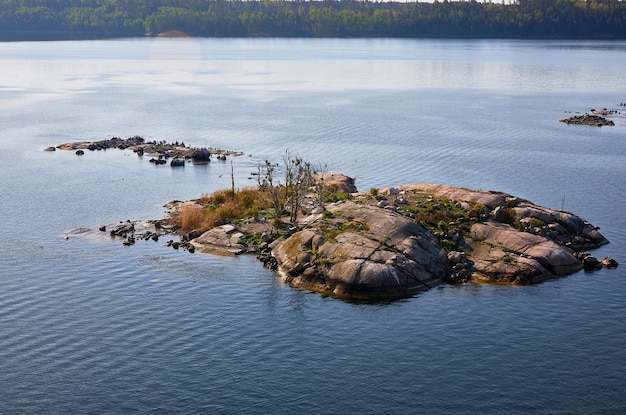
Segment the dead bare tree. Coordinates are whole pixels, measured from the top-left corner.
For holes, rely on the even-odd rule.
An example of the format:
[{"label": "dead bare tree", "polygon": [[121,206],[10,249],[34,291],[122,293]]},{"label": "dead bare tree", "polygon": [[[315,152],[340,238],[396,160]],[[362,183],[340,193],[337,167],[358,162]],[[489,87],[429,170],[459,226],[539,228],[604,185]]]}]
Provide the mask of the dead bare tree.
[{"label": "dead bare tree", "polygon": [[285,168],[285,186],[287,207],[290,217],[290,222],[294,224],[297,220],[297,216],[305,196],[309,192],[309,188],[313,185],[315,173],[311,163],[304,160],[297,154],[287,150],[283,157],[283,161]]},{"label": "dead bare tree", "polygon": [[315,200],[315,205],[324,208],[324,204],[323,197],[326,190],[325,179],[328,169],[327,164],[319,165],[316,169],[314,180]]},{"label": "dead bare tree", "polygon": [[273,210],[274,208],[276,219],[281,217],[285,207],[285,197],[281,182],[275,178],[276,169],[278,165],[267,160],[265,160],[265,165],[259,168],[260,173],[259,178],[260,187],[265,188],[271,196],[272,204]]},{"label": "dead bare tree", "polygon": [[306,161],[296,153],[286,150],[282,158],[283,162],[284,173],[283,180],[277,179],[277,169],[279,165],[266,160],[264,166],[259,166],[259,185],[267,190],[271,196],[273,208],[277,218],[280,218],[286,209],[291,223],[295,223],[304,198],[308,194],[309,188],[315,184],[314,176],[316,172],[311,163]]}]

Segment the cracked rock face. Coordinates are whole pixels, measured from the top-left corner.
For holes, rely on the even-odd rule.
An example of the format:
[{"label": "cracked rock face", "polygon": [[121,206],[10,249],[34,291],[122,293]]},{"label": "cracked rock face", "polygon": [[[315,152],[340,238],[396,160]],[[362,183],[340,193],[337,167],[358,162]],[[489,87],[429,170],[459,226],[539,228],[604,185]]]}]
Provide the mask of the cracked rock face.
[{"label": "cracked rock face", "polygon": [[425,228],[406,217],[376,207],[348,202],[327,207],[334,216],[326,229],[324,224],[318,223],[315,227],[298,232],[285,240],[278,240],[271,248],[287,280],[295,286],[352,298],[395,297],[405,296],[428,289],[440,283],[442,279],[451,269],[451,265],[437,238]]},{"label": "cracked rock face", "polygon": [[541,236],[519,231],[509,225],[493,222],[473,224],[468,242],[473,249],[470,257],[473,261],[474,275],[474,280],[498,284],[526,284],[540,282],[556,276],[569,274],[582,269],[582,263],[573,255],[571,250]]}]

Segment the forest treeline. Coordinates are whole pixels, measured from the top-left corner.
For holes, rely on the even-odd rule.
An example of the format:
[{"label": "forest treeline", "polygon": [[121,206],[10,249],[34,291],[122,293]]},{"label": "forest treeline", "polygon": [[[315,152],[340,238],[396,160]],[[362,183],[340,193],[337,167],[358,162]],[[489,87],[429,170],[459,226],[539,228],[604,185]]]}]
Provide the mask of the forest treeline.
[{"label": "forest treeline", "polygon": [[259,1],[216,0],[0,0],[0,39],[113,37],[124,36],[142,36],[176,30],[195,36],[349,37],[469,37],[492,38],[626,38],[626,0],[519,0],[512,4],[469,1],[436,1],[432,3],[413,2],[409,3],[342,0],[308,1],[263,0]]}]

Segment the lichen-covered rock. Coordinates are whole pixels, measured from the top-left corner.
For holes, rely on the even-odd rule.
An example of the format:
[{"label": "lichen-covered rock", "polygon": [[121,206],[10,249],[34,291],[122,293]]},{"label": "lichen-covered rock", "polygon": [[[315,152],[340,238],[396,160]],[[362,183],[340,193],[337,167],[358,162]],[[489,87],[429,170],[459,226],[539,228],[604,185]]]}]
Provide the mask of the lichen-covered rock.
[{"label": "lichen-covered rock", "polygon": [[347,202],[327,208],[335,216],[327,223],[318,222],[312,228],[303,230],[286,239],[275,242],[272,247],[272,252],[289,283],[298,287],[354,298],[402,297],[427,289],[441,283],[443,277],[451,271],[451,265],[446,253],[435,236],[422,226],[401,215],[376,207]]},{"label": "lichen-covered rock", "polygon": [[475,223],[467,240],[472,249],[469,257],[474,263],[473,277],[478,281],[499,284],[527,284],[540,282],[553,277],[572,273],[582,269],[582,264],[572,253],[570,249],[559,245],[541,236],[519,231],[511,226],[495,222]]}]

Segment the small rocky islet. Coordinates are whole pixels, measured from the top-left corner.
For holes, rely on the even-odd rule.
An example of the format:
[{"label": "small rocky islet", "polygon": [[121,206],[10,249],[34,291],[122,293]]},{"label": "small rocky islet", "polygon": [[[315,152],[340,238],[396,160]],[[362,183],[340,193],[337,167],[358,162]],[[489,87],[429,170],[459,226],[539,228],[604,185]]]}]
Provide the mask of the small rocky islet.
[{"label": "small rocky islet", "polygon": [[[596,126],[600,127],[605,126],[615,126],[615,122],[608,117],[624,115],[620,110],[610,110],[606,108],[600,109],[602,110],[593,109],[580,115],[574,115],[570,117],[559,120],[561,122],[570,125],[579,125]],[[620,107],[626,107],[626,103],[621,102],[617,105]]]},{"label": "small rocky islet", "polygon": [[45,151],[51,152],[57,150],[74,151],[76,155],[81,156],[85,154],[85,151],[99,151],[113,149],[126,150],[130,150],[141,156],[150,156],[150,162],[156,165],[165,164],[169,162],[172,167],[184,167],[186,161],[199,164],[208,163],[214,155],[219,160],[225,160],[227,156],[239,156],[243,154],[242,152],[203,147],[195,147],[187,146],[184,142],[146,141],[142,136],[133,136],[127,138],[113,137],[109,139],[94,141],[85,141],[71,142],[45,148]]},{"label": "small rocky islet", "polygon": [[[175,224],[177,216],[185,206],[200,204],[199,200],[173,201],[164,206],[169,210],[164,218],[150,221],[128,221],[99,228],[128,247],[141,240],[166,241],[166,245],[178,250],[234,255],[253,254],[268,268],[276,271],[292,286],[344,298],[369,300],[407,297],[444,283],[459,284],[472,282],[502,285],[527,285],[585,270],[618,267],[617,261],[609,257],[599,259],[587,252],[609,243],[597,228],[584,219],[570,212],[547,208],[503,192],[475,190],[436,184],[411,184],[358,192],[354,179],[339,173],[325,173],[321,181],[336,192],[350,196],[340,201],[320,206],[309,199],[296,223],[286,223],[278,230],[275,222],[260,216],[219,224],[204,232],[195,229],[184,232]],[[90,141],[55,147],[64,150],[92,150],[123,147],[146,154],[177,159],[192,158],[197,149],[180,144],[149,143],[132,138],[121,141],[112,140],[98,149]],[[241,153],[204,149],[210,154],[237,155]]]}]

